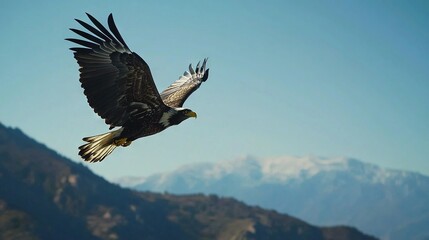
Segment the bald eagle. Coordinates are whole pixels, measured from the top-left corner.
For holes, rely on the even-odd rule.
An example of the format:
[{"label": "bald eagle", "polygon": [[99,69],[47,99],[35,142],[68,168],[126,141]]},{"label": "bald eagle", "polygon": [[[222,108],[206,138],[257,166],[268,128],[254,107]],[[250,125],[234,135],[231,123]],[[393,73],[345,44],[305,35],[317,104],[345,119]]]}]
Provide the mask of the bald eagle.
[{"label": "bald eagle", "polygon": [[112,14],[108,15],[108,26],[110,31],[105,28],[99,21],[89,14],[86,14],[94,26],[80,20],[74,19],[88,31],[86,32],[76,29],[69,29],[86,40],[71,38],[65,39],[81,46],[71,48],[80,67],[80,81],[88,102],[95,112],[110,126],[110,130],[116,128],[115,130],[99,135],[83,138],[87,143],[79,147],[79,154],[85,161],[94,162],[100,162],[118,146],[128,146],[136,139],[158,133],[191,117],[197,118],[197,114],[191,110],[183,107],[185,101],[208,77],[209,69],[206,69],[207,58],[203,60],[202,65],[198,63],[195,69],[190,65],[188,70],[160,94],[157,89],[148,64],[137,54],[131,51],[120,34],[115,24]]}]

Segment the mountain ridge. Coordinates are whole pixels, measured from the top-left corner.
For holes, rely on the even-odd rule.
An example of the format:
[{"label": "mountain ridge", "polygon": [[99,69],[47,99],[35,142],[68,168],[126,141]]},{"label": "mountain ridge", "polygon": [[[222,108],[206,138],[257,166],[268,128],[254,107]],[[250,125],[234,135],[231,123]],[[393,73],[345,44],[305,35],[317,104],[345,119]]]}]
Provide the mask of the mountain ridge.
[{"label": "mountain ridge", "polygon": [[95,239],[229,239],[320,239],[371,240],[376,238],[363,234],[354,228],[341,226],[329,227],[315,227],[288,215],[256,207],[248,206],[234,199],[200,194],[181,196],[144,192],[138,192],[119,187],[94,174],[83,165],[71,161],[25,135],[22,131],[0,125],[0,239]]},{"label": "mountain ridge", "polygon": [[230,161],[223,161],[216,163],[200,163],[179,168],[175,171],[148,176],[141,183],[134,186],[135,189],[182,194],[196,193],[215,194],[237,198],[249,204],[288,213],[317,225],[329,225],[344,224],[351,225],[384,239],[424,239],[429,237],[429,230],[420,226],[429,225],[429,206],[424,202],[429,202],[429,177],[418,173],[399,170],[385,169],[373,164],[365,163],[355,159],[342,157],[334,158],[300,157],[285,156],[276,158],[260,159],[252,157],[244,157]]}]

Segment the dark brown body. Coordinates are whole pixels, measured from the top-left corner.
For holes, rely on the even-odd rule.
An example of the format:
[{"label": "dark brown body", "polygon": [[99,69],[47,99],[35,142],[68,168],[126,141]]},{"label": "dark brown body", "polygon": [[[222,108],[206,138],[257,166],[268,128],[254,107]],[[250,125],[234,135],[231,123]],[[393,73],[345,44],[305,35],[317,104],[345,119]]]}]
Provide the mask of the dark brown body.
[{"label": "dark brown body", "polygon": [[129,141],[133,141],[139,138],[140,138],[152,135],[160,132],[166,129],[162,124],[158,123],[151,123],[143,125],[139,124],[140,123],[134,123],[136,124],[132,124],[124,126],[122,132],[118,138],[118,139],[122,138],[126,138],[128,142]]}]

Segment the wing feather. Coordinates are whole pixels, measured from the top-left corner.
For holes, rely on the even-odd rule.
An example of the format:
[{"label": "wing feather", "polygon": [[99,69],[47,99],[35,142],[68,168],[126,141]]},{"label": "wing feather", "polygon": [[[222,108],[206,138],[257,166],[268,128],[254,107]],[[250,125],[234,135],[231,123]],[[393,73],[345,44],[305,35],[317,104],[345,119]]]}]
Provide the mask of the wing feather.
[{"label": "wing feather", "polygon": [[86,14],[93,24],[106,36],[112,41],[116,44],[118,43],[118,42],[114,36],[113,38],[113,36],[99,21],[91,15],[87,13]]},{"label": "wing feather", "polygon": [[83,46],[90,48],[94,48],[98,47],[98,45],[94,43],[90,42],[84,40],[76,39],[67,38],[66,40],[70,41]]},{"label": "wing feather", "polygon": [[92,33],[108,42],[111,40],[101,32],[92,26],[87,23],[82,21],[83,20],[75,19],[77,22],[85,28]]},{"label": "wing feather", "polygon": [[88,13],[88,17],[95,26],[94,27],[80,20],[75,20],[89,32],[85,32],[77,29],[70,29],[75,33],[86,39],[85,40],[71,38],[65,39],[81,46],[71,48],[77,61],[80,66],[80,82],[86,96],[89,104],[99,116],[103,118],[112,127],[121,126],[130,121],[134,121],[140,118],[147,116],[149,112],[158,111],[166,107],[163,102],[153,80],[150,69],[146,62],[139,56],[129,49],[119,32],[114,22],[112,15],[110,14],[108,20],[108,24],[110,32],[97,20]]},{"label": "wing feather", "polygon": [[117,28],[115,24],[113,19],[113,15],[111,13],[108,18],[108,24],[110,29],[117,39],[127,48],[128,48],[127,44],[126,44]]},{"label": "wing feather", "polygon": [[193,69],[191,63],[188,68],[190,70],[185,72],[182,76],[180,76],[178,80],[173,83],[166,89],[161,93],[161,97],[163,101],[167,106],[174,107],[182,107],[187,98],[196,90],[200,87],[201,83],[207,81],[209,73],[209,69],[206,69],[206,64],[208,59],[206,58],[203,62],[202,66],[200,68],[200,61],[197,65],[195,70]]},{"label": "wing feather", "polygon": [[92,35],[77,29],[70,28],[70,30],[83,37],[91,41],[99,44],[103,44],[103,40],[96,37]]}]

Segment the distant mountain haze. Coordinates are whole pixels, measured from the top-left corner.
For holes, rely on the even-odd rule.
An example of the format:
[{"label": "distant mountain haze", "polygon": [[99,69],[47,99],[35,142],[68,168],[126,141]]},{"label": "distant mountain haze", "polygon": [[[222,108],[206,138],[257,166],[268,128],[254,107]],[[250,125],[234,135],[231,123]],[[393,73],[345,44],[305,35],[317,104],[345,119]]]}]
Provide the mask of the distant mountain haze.
[{"label": "distant mountain haze", "polygon": [[40,240],[45,239],[78,240],[148,239],[157,240],[182,239],[186,240],[199,239],[242,240],[246,239],[349,240],[371,240],[376,239],[364,234],[353,228],[343,226],[331,227],[316,227],[293,217],[257,207],[251,207],[231,198],[218,197],[214,195],[197,194],[182,196],[168,194],[144,193],[122,188],[94,174],[84,166],[73,162],[28,137],[18,129],[8,128],[0,124],[0,239],[19,239]]},{"label": "distant mountain haze", "polygon": [[274,158],[262,159],[251,157],[245,157],[230,161],[221,161],[217,163],[200,163],[184,166],[174,171],[141,178],[123,178],[117,181],[121,184],[130,186],[136,189],[179,194],[202,193],[233,197],[243,201],[248,204],[259,206],[295,216],[316,225],[328,226],[341,224],[350,225],[386,240],[399,240],[403,239],[416,240],[429,239],[429,177],[413,172],[386,169],[354,159],[346,158],[293,157],[288,156]]}]

